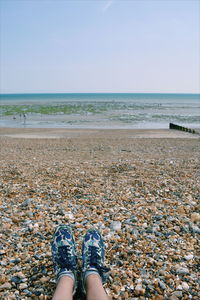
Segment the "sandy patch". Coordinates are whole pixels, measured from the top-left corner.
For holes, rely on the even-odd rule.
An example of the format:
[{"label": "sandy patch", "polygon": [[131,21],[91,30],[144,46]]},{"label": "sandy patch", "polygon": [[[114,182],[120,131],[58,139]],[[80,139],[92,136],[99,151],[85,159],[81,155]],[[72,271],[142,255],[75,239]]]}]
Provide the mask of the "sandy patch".
[{"label": "sandy patch", "polygon": [[87,136],[102,136],[100,135],[106,136],[110,135],[113,136],[122,135],[127,137],[138,138],[184,138],[195,139],[199,138],[199,134],[193,134],[176,130],[162,129],[133,129],[119,130],[115,129],[111,130],[109,129],[105,130],[101,129],[97,130],[98,129],[30,129],[22,128],[24,129],[8,128],[0,128],[0,136],[4,136],[12,138],[33,139],[52,139],[67,138]]}]

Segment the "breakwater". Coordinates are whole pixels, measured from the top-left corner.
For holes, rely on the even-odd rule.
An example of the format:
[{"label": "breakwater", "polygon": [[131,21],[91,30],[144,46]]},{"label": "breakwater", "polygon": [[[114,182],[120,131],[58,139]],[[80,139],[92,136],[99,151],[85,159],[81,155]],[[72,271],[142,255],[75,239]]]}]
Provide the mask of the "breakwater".
[{"label": "breakwater", "polygon": [[169,123],[169,129],[173,129],[187,132],[195,134],[199,134],[200,133],[195,130],[190,128],[189,128],[178,125],[177,124]]}]

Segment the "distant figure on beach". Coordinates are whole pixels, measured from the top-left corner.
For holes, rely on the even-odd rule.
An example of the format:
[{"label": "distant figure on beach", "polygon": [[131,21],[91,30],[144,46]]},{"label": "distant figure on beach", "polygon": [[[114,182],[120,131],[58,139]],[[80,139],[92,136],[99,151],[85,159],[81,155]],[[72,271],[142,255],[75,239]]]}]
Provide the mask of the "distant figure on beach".
[{"label": "distant figure on beach", "polygon": [[24,112],[23,116],[24,124],[26,123],[26,116]]},{"label": "distant figure on beach", "polygon": [[[71,227],[67,225],[59,225],[56,229],[53,237],[52,248],[52,258],[57,282],[57,286],[52,300],[72,300],[77,288],[77,257],[74,239]],[[82,291],[86,296],[88,300],[107,300],[109,299],[103,287],[109,268],[104,266],[104,242],[98,230],[92,228],[87,231],[82,246],[82,262],[81,285]]]}]

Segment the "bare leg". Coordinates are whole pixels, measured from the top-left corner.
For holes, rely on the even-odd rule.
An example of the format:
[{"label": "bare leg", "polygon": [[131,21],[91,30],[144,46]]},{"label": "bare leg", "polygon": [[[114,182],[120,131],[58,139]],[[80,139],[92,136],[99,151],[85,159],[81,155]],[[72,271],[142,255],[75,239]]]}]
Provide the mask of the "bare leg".
[{"label": "bare leg", "polygon": [[109,299],[103,287],[102,282],[99,276],[95,274],[92,274],[88,276],[87,275],[86,282],[87,300],[109,300]]},{"label": "bare leg", "polygon": [[64,276],[59,279],[61,280],[59,280],[52,300],[72,300],[73,298],[72,294],[73,292],[73,287],[74,283],[73,279],[67,276]]}]

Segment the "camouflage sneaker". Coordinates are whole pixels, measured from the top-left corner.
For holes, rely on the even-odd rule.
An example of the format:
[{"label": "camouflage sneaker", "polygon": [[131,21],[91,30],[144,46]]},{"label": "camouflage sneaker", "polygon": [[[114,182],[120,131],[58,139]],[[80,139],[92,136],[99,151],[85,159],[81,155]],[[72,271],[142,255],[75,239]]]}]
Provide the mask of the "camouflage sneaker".
[{"label": "camouflage sneaker", "polygon": [[57,282],[62,277],[66,275],[74,279],[74,294],[75,292],[76,288],[77,260],[76,252],[75,248],[75,244],[71,227],[66,225],[59,225],[56,229],[53,238],[52,245],[52,257],[54,269],[56,276]]},{"label": "camouflage sneaker", "polygon": [[90,274],[95,273],[99,274],[100,278],[104,284],[107,278],[108,272],[110,269],[104,266],[104,243],[102,238],[98,230],[97,230],[93,228],[88,230],[84,238],[82,249],[82,259],[83,263],[82,268],[82,287],[84,292],[86,292],[85,289],[85,281],[86,277]]}]

